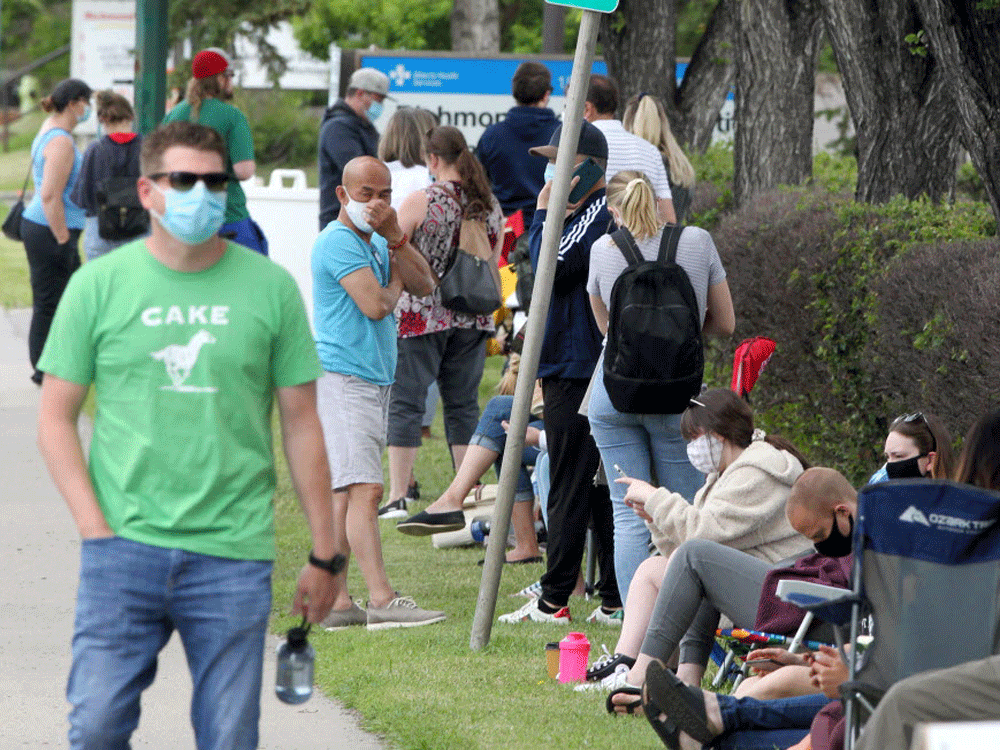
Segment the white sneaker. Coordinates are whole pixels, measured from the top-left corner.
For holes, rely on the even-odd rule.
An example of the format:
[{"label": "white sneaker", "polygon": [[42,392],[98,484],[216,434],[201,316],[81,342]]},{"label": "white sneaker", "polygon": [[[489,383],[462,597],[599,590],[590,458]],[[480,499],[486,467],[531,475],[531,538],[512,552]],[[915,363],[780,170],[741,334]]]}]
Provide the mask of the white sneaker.
[{"label": "white sneaker", "polygon": [[565,606],[552,614],[545,613],[539,610],[539,599],[532,599],[516,611],[498,617],[498,622],[513,624],[523,622],[556,623],[571,623],[571,618],[568,606]]},{"label": "white sneaker", "polygon": [[628,686],[627,677],[630,670],[626,665],[622,664],[616,667],[616,671],[599,681],[595,682],[584,682],[576,686],[574,690],[579,692],[592,691],[613,691]]},{"label": "white sneaker", "polygon": [[604,612],[600,605],[586,619],[586,623],[598,623],[614,627],[622,627],[624,612],[623,608],[619,608],[609,614]]}]

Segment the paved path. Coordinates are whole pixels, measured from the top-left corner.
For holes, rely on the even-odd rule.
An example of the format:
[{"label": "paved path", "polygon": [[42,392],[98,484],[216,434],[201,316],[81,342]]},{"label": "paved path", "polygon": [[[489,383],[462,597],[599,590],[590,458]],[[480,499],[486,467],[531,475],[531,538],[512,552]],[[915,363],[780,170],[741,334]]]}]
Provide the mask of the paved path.
[{"label": "paved path", "polygon": [[[69,513],[51,482],[36,446],[36,414],[39,389],[31,383],[25,340],[30,311],[0,309],[0,548],[3,556],[0,595],[0,749],[67,747],[67,706],[63,692],[70,661],[70,646],[79,559],[79,537]],[[317,692],[308,703],[293,707],[280,703],[269,689],[274,682],[274,647],[278,641],[273,636],[266,653],[260,748],[270,750],[381,750],[379,739],[361,730],[355,716]],[[142,718],[132,744],[138,750],[174,750],[194,747],[188,716],[191,684],[178,638],[174,636],[163,653],[155,683],[144,695]]]}]

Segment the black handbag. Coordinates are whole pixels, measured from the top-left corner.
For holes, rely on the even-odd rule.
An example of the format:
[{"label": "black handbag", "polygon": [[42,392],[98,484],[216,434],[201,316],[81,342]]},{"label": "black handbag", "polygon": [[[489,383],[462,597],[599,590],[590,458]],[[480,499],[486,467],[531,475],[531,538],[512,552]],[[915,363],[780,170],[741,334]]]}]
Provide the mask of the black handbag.
[{"label": "black handbag", "polygon": [[22,218],[25,208],[24,196],[29,178],[31,173],[31,164],[27,172],[18,201],[12,206],[2,225],[2,233],[9,239],[15,241],[22,241],[21,232]]},{"label": "black handbag", "polygon": [[[441,304],[452,311],[476,315],[490,315],[502,305],[499,275],[489,241],[485,221],[463,218],[460,227],[459,246],[451,263],[440,279]],[[442,186],[447,194],[462,206],[455,196]]]}]

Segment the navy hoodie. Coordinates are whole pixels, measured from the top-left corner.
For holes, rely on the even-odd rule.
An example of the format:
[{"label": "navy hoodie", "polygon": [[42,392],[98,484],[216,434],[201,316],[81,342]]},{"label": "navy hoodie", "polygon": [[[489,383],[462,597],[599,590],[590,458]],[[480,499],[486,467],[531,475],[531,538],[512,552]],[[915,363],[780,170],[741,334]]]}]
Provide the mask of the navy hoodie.
[{"label": "navy hoodie", "polygon": [[[603,337],[595,321],[586,289],[589,268],[590,250],[594,241],[606,233],[611,217],[606,207],[606,194],[603,188],[594,192],[578,210],[565,221],[559,244],[556,268],[537,377],[544,378],[590,379],[602,349]],[[537,270],[543,226],[548,211],[540,209],[535,212],[529,235],[529,245],[532,267]]]},{"label": "navy hoodie", "polygon": [[326,110],[319,136],[319,151],[318,162],[320,197],[320,208],[319,225],[320,231],[339,214],[340,205],[335,188],[341,184],[343,169],[350,160],[359,156],[377,156],[379,134],[371,122],[357,115],[343,99],[338,99],[334,105]]},{"label": "navy hoodie", "polygon": [[504,215],[509,215],[520,209],[526,209],[525,226],[530,226],[537,196],[544,184],[543,176],[547,159],[529,154],[529,148],[547,145],[559,121],[551,109],[527,106],[515,106],[508,111],[505,119],[488,127],[481,137],[476,149],[476,154],[486,171],[494,194],[500,203]]}]

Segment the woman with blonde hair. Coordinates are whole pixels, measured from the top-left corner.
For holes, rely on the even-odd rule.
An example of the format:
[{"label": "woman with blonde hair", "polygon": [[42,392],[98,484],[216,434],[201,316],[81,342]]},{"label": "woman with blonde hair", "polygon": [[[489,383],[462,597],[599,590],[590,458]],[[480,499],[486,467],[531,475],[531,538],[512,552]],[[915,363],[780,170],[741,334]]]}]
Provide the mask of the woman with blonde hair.
[{"label": "woman with blonde hair", "polygon": [[[140,160],[142,137],[131,130],[134,117],[133,108],[125,97],[109,89],[95,93],[97,119],[106,135],[89,145],[84,155],[80,175],[72,195],[72,201],[85,210],[86,220],[83,241],[86,258],[89,262],[146,233],[149,227],[148,213],[141,208],[135,186],[141,173]],[[102,236],[99,215],[102,204],[114,193],[121,193],[130,182],[130,197],[134,199],[135,207],[129,208],[124,221],[114,228],[116,236]]]},{"label": "woman with blonde hair", "polygon": [[677,223],[683,223],[690,208],[695,182],[695,173],[693,167],[674,137],[663,105],[657,98],[645,93],[641,93],[628,100],[623,115],[623,127],[628,131],[652,143],[660,151],[668,173]]},{"label": "woman with blonde hair", "polygon": [[[606,470],[619,469],[627,476],[648,482],[653,480],[691,502],[705,477],[689,462],[681,427],[681,414],[634,414],[618,412],[610,401],[602,376],[603,356],[597,365],[588,411],[591,430]],[[734,329],[735,317],[725,272],[710,233],[697,227],[684,227],[678,242],[675,260],[687,274],[694,292],[704,335],[729,336]],[[615,222],[629,233],[640,255],[649,262],[657,258],[665,227],[657,216],[655,195],[649,179],[639,172],[625,171],[617,174],[607,185],[608,208]],[[612,480],[609,484],[613,509],[615,540],[615,571],[620,592],[627,592],[635,571],[647,556],[650,533],[644,522],[625,503],[625,486]],[[598,328],[607,335],[611,294],[615,281],[630,264],[610,234],[596,240],[591,249],[587,289]]]}]

